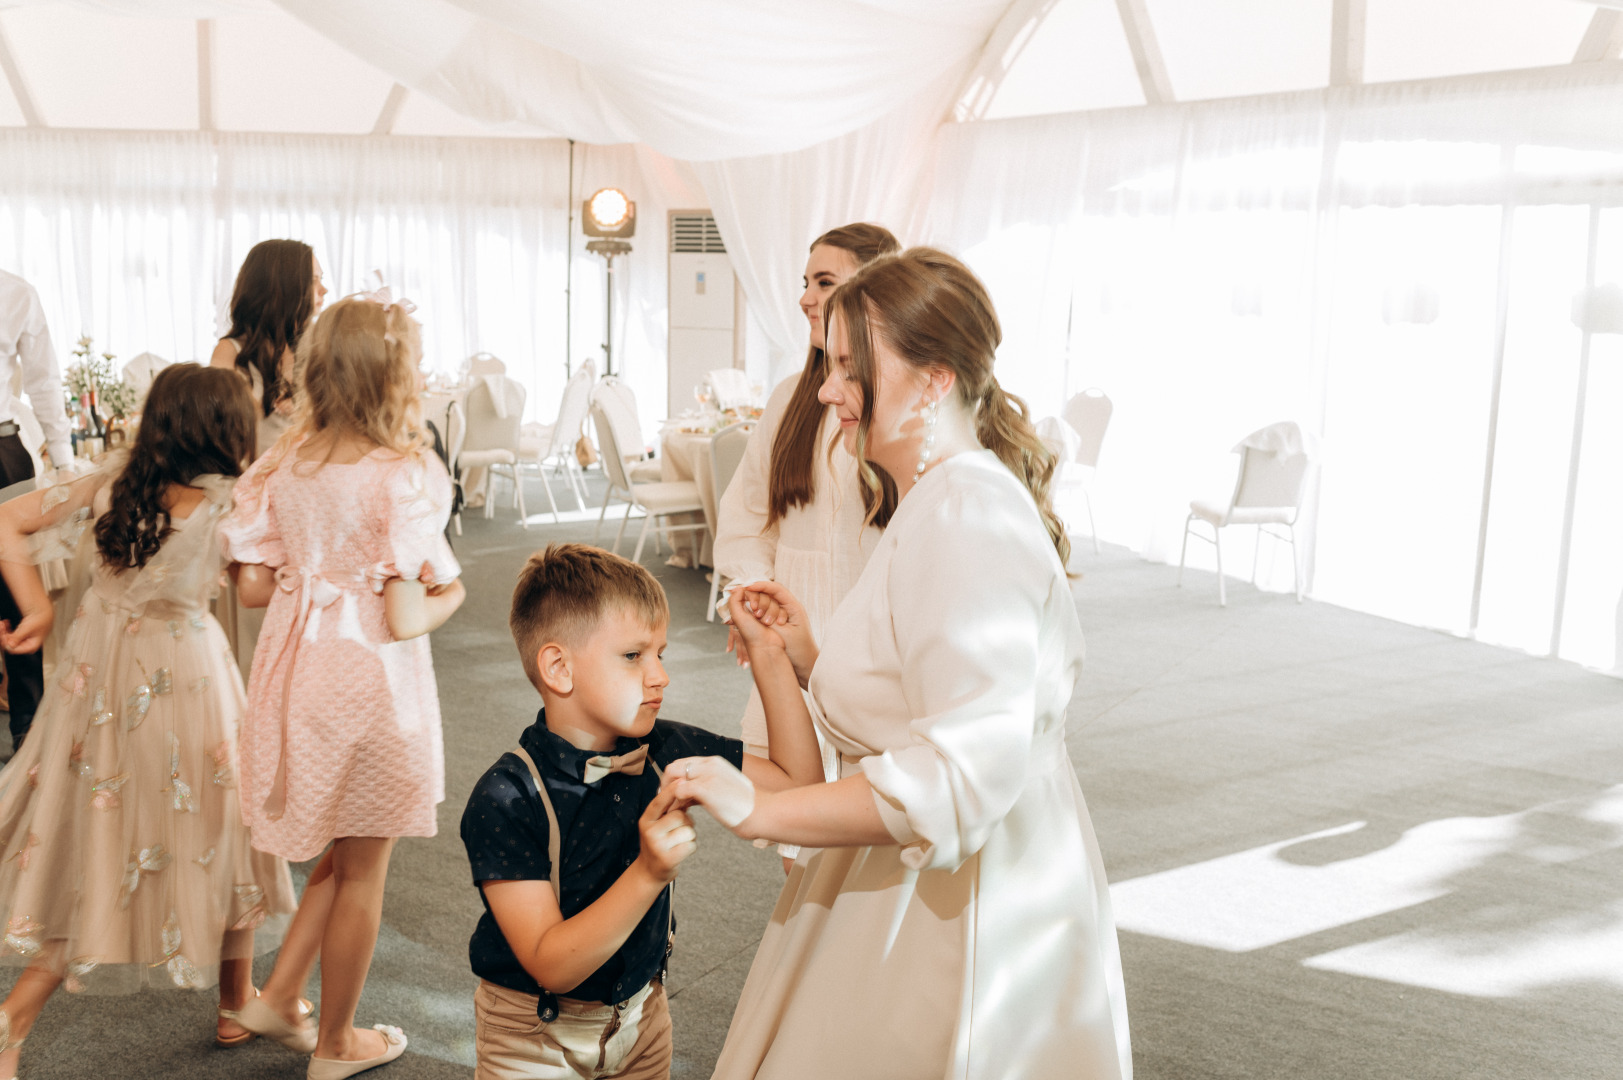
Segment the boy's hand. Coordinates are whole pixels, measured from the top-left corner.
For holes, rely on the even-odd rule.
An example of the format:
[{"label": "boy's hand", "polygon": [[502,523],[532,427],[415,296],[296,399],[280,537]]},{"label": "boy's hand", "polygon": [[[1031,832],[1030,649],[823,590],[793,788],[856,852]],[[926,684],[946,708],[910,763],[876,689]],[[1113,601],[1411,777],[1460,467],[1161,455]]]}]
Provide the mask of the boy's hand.
[{"label": "boy's hand", "polygon": [[803,606],[786,587],[776,582],[762,581],[736,589],[731,601],[733,624],[744,637],[747,647],[782,647],[789,658],[803,687],[807,682],[818,653],[817,645],[811,634],[808,616]]},{"label": "boy's hand", "polygon": [[695,757],[676,760],[666,770],[666,782],[661,794],[667,791],[682,804],[701,804],[722,824],[737,835],[750,838],[740,827],[754,811],[756,798],[754,785],[746,775],[721,757]]},{"label": "boy's hand", "polygon": [[742,648],[740,664],[747,663],[749,650],[755,648],[768,649],[785,647],[784,639],[762,618],[760,608],[750,603],[750,597],[743,588],[734,591],[729,602],[731,621],[729,625],[729,648],[733,648],[735,640]]},{"label": "boy's hand", "polygon": [[50,633],[54,622],[54,610],[48,606],[40,610],[24,615],[14,631],[8,621],[0,621],[0,647],[10,654],[31,654],[39,650]]},{"label": "boy's hand", "polygon": [[676,808],[677,798],[666,786],[662,787],[640,817],[639,826],[641,848],[638,860],[655,880],[664,883],[672,881],[677,875],[678,864],[696,849],[696,833],[691,819],[684,810]]}]

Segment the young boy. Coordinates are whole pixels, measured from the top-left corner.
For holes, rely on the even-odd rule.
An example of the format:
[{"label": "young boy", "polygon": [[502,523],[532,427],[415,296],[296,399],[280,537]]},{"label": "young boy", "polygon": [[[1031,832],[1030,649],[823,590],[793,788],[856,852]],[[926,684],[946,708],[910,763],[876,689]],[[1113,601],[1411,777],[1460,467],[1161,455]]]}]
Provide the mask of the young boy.
[{"label": "young boy", "polygon": [[721,756],[764,789],[774,790],[823,779],[814,736],[787,735],[770,760],[744,755],[741,741],[656,717],[669,681],[661,663],[670,613],[662,587],[644,567],[586,544],[554,544],[530,557],[514,592],[509,624],[527,675],[543,699],[539,716],[475,786],[462,819],[461,834],[486,908],[470,941],[471,967],[483,980],[476,994],[476,1080],[669,1077],[672,1029],[662,982],[673,933],[669,887],[682,860],[696,848],[692,821],[660,782],[662,766],[683,757]]}]

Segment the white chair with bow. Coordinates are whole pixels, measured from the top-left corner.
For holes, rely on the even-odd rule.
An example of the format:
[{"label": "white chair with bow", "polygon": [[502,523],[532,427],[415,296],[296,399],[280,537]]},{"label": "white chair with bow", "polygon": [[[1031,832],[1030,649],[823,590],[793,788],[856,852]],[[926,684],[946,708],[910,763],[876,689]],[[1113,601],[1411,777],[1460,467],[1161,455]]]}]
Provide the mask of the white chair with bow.
[{"label": "white chair with bow", "polygon": [[454,470],[487,469],[483,484],[485,499],[485,517],[493,517],[493,505],[489,490],[494,473],[505,469],[514,483],[514,502],[527,529],[527,518],[518,466],[521,454],[520,431],[526,394],[522,384],[502,376],[487,376],[480,379],[469,392],[466,401],[466,431],[460,453],[454,459]]},{"label": "white chair with bow", "polygon": [[[1189,536],[1215,544],[1220,606],[1226,606],[1226,590],[1222,564],[1221,531],[1230,525],[1254,525],[1259,527],[1251,580],[1255,586],[1262,535],[1290,544],[1296,602],[1302,603],[1304,587],[1298,556],[1294,528],[1305,495],[1311,462],[1317,455],[1317,441],[1294,422],[1285,421],[1254,431],[1232,449],[1241,457],[1235,489],[1225,505],[1203,499],[1191,502],[1180,553],[1178,584],[1181,588]],[[1195,520],[1202,521],[1213,530],[1210,538],[1193,529]],[[1269,526],[1284,527],[1282,532],[1270,531]]]}]

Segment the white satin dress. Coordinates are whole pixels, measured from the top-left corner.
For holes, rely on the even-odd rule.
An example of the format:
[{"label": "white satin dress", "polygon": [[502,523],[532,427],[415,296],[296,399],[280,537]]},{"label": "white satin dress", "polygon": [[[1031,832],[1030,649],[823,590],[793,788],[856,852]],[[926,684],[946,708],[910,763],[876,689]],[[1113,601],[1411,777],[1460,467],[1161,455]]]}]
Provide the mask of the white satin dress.
[{"label": "white satin dress", "polygon": [[840,1078],[1003,1080],[1129,1080],[1131,1061],[1120,959],[1103,864],[1065,739],[1066,710],[1083,661],[1083,641],[1068,581],[1028,492],[991,452],[981,450],[944,460],[906,496],[858,582],[828,622],[810,685],[820,730],[840,752],[844,774],[865,773],[895,845],[821,849],[801,858],[789,875],[750,972],[714,1075],[725,1080]]}]

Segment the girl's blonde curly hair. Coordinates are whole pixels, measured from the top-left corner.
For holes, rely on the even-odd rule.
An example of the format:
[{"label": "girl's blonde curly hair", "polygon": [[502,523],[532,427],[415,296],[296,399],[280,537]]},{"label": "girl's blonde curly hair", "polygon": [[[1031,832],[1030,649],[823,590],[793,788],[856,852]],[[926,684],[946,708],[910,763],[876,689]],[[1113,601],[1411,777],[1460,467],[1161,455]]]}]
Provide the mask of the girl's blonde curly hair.
[{"label": "girl's blonde curly hair", "polygon": [[351,296],[328,307],[301,339],[296,356],[296,418],[292,430],[303,437],[331,431],[358,436],[420,463],[428,447],[422,423],[418,368],[421,356],[420,325],[398,304],[383,304],[363,296]]}]

